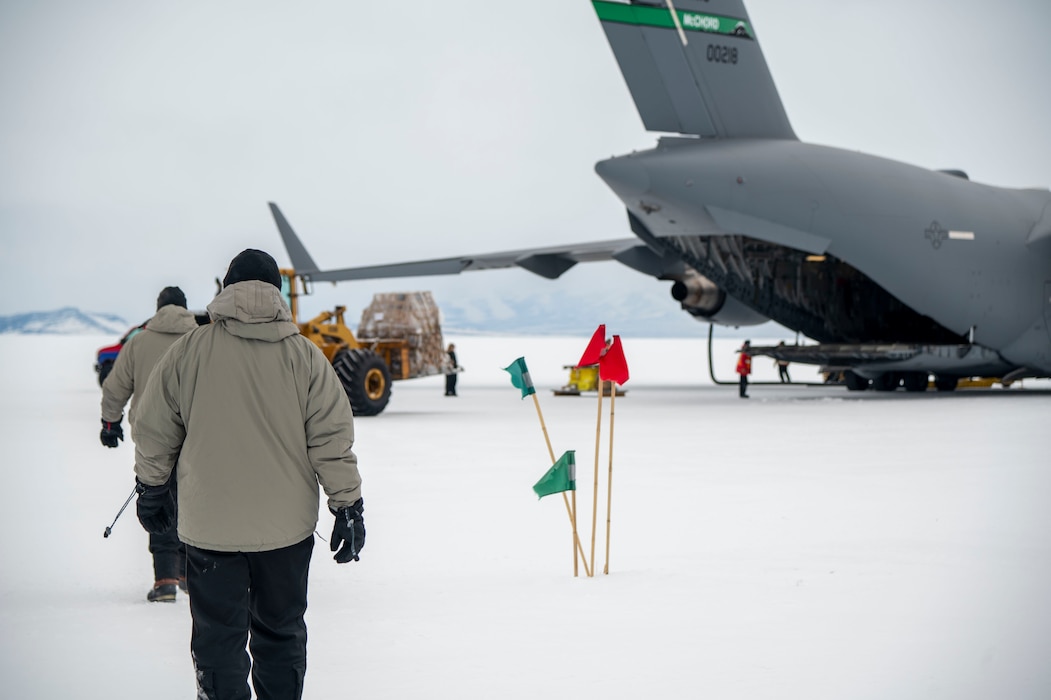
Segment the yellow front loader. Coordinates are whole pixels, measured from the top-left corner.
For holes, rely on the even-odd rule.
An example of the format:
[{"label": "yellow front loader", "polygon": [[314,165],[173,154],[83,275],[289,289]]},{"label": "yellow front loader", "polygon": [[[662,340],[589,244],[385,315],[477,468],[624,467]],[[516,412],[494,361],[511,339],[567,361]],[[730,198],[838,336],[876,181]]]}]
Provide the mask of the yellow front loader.
[{"label": "yellow front loader", "polygon": [[383,411],[390,399],[392,381],[442,374],[447,368],[437,309],[430,292],[417,292],[377,294],[363,313],[358,329],[362,337],[356,336],[344,321],[345,306],[339,306],[304,322],[299,321],[298,298],[307,292],[302,279],[291,269],[281,269],[282,292],[301,333],[317,345],[329,360],[343,384],[355,416],[373,416]]}]

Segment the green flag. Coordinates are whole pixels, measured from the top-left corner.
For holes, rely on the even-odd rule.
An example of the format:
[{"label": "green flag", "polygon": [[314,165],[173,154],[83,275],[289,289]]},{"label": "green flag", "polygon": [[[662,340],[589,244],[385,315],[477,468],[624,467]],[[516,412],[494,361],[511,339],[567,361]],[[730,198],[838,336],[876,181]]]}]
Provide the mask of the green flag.
[{"label": "green flag", "polygon": [[522,392],[521,399],[536,393],[525,361],[524,357],[520,357],[507,367],[503,369],[511,374],[511,378],[512,384]]},{"label": "green flag", "polygon": [[567,491],[576,490],[575,475],[575,451],[569,449],[559,459],[533,487],[539,498],[553,494]]}]

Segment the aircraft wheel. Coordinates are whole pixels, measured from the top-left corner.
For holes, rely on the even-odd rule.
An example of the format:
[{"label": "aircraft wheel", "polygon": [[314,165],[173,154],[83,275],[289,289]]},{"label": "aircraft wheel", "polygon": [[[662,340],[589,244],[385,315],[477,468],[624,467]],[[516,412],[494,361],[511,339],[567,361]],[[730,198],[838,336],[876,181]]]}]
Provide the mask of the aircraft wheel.
[{"label": "aircraft wheel", "polygon": [[371,416],[382,413],[390,399],[392,379],[387,365],[379,355],[369,350],[353,349],[355,350],[341,350],[334,356],[332,364],[346,392],[355,416]]},{"label": "aircraft wheel", "polygon": [[872,387],[877,391],[892,391],[896,390],[900,383],[900,376],[895,372],[886,372],[879,375],[872,380]]},{"label": "aircraft wheel", "polygon": [[935,386],[937,390],[945,392],[950,391],[954,391],[957,387],[959,381],[958,377],[946,376],[935,376]]},{"label": "aircraft wheel", "polygon": [[924,392],[928,387],[928,374],[924,372],[905,372],[902,376],[902,382],[906,391],[913,392]]},{"label": "aircraft wheel", "polygon": [[843,373],[844,381],[848,390],[853,391],[860,391],[867,390],[870,385],[870,380],[852,371],[848,370]]}]

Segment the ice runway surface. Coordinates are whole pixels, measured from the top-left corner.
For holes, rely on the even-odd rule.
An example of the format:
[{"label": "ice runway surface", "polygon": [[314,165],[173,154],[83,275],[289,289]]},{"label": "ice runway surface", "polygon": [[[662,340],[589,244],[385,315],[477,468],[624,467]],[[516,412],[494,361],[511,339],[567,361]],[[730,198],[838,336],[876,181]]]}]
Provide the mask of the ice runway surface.
[{"label": "ice runway surface", "polygon": [[[1028,382],[1024,390],[961,391],[954,394],[849,393],[840,387],[755,386],[748,402],[707,380],[704,341],[624,340],[633,379],[615,405],[610,575],[602,576],[609,444],[608,398],[600,438],[595,579],[573,578],[569,523],[560,496],[537,500],[530,487],[551,464],[533,402],[521,399],[501,367],[526,356],[554,451],[577,450],[578,514],[584,548],[590,551],[597,398],[553,396],[588,339],[480,338],[452,336],[464,367],[457,398],[445,398],[442,377],[397,383],[387,412],[355,423],[366,505],[367,544],[360,563],[337,566],[319,538],[311,572],[307,698],[512,698],[604,696],[610,698],[1043,698],[1051,695],[1046,649],[1051,648],[1051,510],[1051,463],[1046,435],[1051,398],[1045,383]],[[145,537],[130,507],[107,540],[101,535],[132,487],[132,444],[108,451],[98,443],[99,391],[90,368],[93,352],[110,338],[0,337],[4,489],[0,490],[0,543],[6,559],[0,578],[0,669],[11,697],[140,698],[184,698],[193,696],[187,601],[149,605],[144,599],[151,575]],[[730,379],[734,340],[717,347],[717,376]],[[773,365],[756,360],[760,380],[777,377]],[[327,539],[332,519],[323,509],[318,530]]]}]

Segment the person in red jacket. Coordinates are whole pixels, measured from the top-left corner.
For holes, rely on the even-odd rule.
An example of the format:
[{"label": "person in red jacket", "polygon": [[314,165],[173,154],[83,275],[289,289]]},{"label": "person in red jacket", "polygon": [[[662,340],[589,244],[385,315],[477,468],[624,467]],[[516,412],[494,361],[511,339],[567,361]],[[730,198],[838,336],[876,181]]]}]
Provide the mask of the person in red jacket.
[{"label": "person in red jacket", "polygon": [[737,363],[736,370],[740,377],[739,386],[739,394],[740,398],[749,398],[747,394],[748,377],[751,371],[750,340],[745,340],[742,347],[739,350],[739,358]]}]

